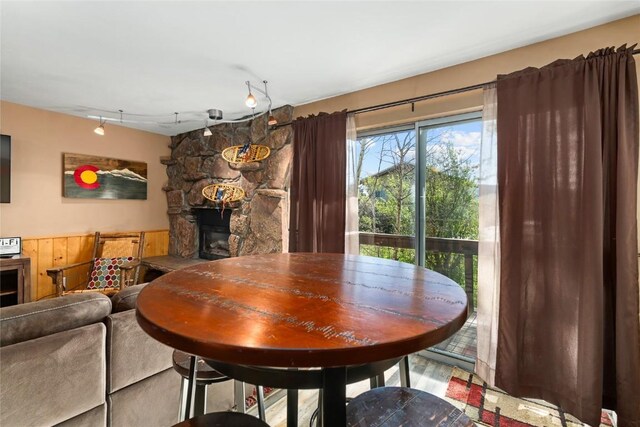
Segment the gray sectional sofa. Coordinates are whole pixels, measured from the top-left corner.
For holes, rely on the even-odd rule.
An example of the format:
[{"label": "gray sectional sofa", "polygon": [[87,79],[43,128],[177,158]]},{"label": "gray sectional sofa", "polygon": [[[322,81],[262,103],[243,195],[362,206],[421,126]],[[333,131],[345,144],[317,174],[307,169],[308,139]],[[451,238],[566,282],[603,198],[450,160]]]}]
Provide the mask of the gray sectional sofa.
[{"label": "gray sectional sofa", "polygon": [[[78,294],[0,309],[0,425],[4,427],[21,426],[168,426],[177,423],[180,387],[180,376],[172,369],[172,349],[152,339],[138,325],[135,318],[135,301],[144,284],[125,289],[111,299],[101,294]],[[233,381],[209,385],[207,411],[230,410],[233,404]]]}]

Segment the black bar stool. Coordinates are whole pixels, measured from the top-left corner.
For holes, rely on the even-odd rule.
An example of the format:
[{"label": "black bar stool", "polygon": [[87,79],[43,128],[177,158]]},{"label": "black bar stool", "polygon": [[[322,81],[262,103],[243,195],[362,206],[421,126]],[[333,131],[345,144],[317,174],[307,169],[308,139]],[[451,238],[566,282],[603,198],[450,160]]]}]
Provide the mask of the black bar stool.
[{"label": "black bar stool", "polygon": [[419,390],[402,387],[383,387],[370,390],[354,398],[347,406],[347,427],[434,427],[438,426],[457,427],[473,427],[474,423],[461,411],[448,402],[429,393]]},{"label": "black bar stool", "polygon": [[[401,385],[403,387],[410,387],[410,377],[409,356],[404,356],[399,361],[399,373]],[[312,414],[309,425],[311,427],[322,427],[322,416],[321,412],[323,397],[322,390],[318,390],[318,407]],[[370,389],[385,387],[385,382],[384,371],[370,378]],[[351,402],[352,398],[347,398],[347,402]]]},{"label": "black bar stool", "polygon": [[[179,414],[179,420],[183,421],[194,416],[206,414],[207,386],[214,383],[222,382],[232,380],[229,377],[219,372],[207,364],[200,358],[178,350],[174,350],[173,355],[173,367],[182,377]],[[265,415],[264,394],[262,386],[257,386],[257,393],[258,411],[260,420],[265,421]],[[245,405],[244,392],[241,396],[237,395],[234,397],[236,410],[241,413],[245,413]],[[190,381],[194,377],[196,381]],[[244,386],[240,388],[244,391]]]},{"label": "black bar stool", "polygon": [[[229,364],[213,360],[207,360],[208,365],[232,377],[250,383],[255,383],[287,390],[287,427],[298,427],[298,389],[321,389],[323,385],[323,369],[313,368],[309,369],[261,367]],[[396,358],[367,364],[350,366],[346,370],[348,384],[378,376],[398,362],[402,358]],[[321,423],[322,413],[318,410],[316,418]]]},{"label": "black bar stool", "polygon": [[236,412],[216,412],[195,417],[176,424],[174,427],[269,427],[269,425],[263,421],[259,419],[249,415]]}]

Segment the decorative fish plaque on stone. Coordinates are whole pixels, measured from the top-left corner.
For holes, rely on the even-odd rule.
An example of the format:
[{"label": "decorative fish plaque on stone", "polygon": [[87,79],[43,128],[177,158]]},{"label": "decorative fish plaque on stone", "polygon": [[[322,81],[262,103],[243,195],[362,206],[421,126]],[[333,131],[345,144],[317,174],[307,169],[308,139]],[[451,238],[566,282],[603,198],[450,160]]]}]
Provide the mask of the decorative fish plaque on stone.
[{"label": "decorative fish plaque on stone", "polygon": [[270,148],[264,145],[246,144],[244,145],[238,145],[226,148],[222,153],[222,157],[227,161],[233,163],[243,163],[260,161],[266,159],[270,154]]},{"label": "decorative fish plaque on stone", "polygon": [[203,188],[202,193],[205,198],[215,203],[221,203],[223,206],[227,204],[239,201],[244,198],[245,194],[244,190],[237,186],[226,184],[213,184]]}]

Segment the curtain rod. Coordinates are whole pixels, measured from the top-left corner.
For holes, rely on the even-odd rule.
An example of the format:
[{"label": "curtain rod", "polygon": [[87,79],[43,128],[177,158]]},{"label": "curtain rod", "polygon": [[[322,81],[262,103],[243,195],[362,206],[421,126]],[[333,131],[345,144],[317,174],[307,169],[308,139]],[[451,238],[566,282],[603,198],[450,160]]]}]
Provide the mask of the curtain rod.
[{"label": "curtain rod", "polygon": [[[420,96],[396,101],[376,105],[372,106],[359,108],[352,110],[347,110],[347,114],[357,114],[375,111],[418,102],[435,98],[481,89],[490,84],[496,83],[496,79],[488,82],[468,86],[444,91]],[[276,125],[273,128],[284,126],[291,124],[293,121],[290,122]],[[640,54],[640,49],[632,50],[632,55]]]},{"label": "curtain rod", "polygon": [[[439,92],[425,95],[417,97],[370,106],[347,111],[347,114],[357,114],[379,110],[407,104],[412,104],[416,102],[422,101],[439,97],[451,95],[465,92],[480,89],[491,84],[496,83],[496,79],[491,81],[465,87]],[[632,50],[632,55],[640,54],[640,49]]]},{"label": "curtain rod", "polygon": [[357,114],[379,110],[407,104],[412,104],[416,102],[422,101],[439,97],[451,95],[465,92],[480,89],[490,84],[495,83],[495,80],[492,81],[473,85],[449,90],[415,97],[391,102],[347,111],[347,114]]}]

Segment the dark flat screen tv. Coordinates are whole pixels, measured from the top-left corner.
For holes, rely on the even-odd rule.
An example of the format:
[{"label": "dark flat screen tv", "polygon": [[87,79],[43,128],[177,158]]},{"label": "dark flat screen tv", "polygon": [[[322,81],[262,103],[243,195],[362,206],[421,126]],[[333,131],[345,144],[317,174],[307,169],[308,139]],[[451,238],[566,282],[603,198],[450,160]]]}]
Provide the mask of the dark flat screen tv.
[{"label": "dark flat screen tv", "polygon": [[0,203],[10,203],[10,199],[11,185],[10,181],[11,177],[11,137],[7,135],[0,135]]}]

